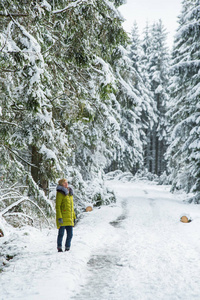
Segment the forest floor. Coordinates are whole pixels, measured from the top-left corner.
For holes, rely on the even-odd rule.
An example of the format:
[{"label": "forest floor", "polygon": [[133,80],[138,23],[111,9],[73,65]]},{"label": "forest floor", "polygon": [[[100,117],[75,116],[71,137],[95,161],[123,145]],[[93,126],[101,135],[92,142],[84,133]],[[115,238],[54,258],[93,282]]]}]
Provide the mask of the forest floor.
[{"label": "forest floor", "polygon": [[[200,206],[183,202],[185,194],[171,194],[169,186],[159,186],[152,182],[142,181],[123,182],[115,179],[106,183],[116,193],[117,203],[96,208],[91,212],[85,213],[75,227],[71,250],[68,252],[58,253],[56,247],[57,229],[47,229],[39,230],[31,227],[27,227],[13,231],[7,236],[0,238],[0,251],[7,251],[12,259],[7,260],[7,265],[0,274],[0,300],[57,300],[173,300],[182,299],[187,300],[200,299],[200,286],[199,282],[200,274]],[[179,221],[182,215],[186,215],[193,220],[189,223],[183,223]]]}]

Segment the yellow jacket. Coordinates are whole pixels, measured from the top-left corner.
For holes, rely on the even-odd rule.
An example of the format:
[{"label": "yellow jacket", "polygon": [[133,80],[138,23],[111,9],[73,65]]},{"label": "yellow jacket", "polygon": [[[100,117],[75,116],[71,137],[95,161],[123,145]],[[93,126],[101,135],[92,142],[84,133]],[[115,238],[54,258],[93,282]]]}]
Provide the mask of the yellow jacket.
[{"label": "yellow jacket", "polygon": [[[73,196],[68,194],[69,195],[64,195],[64,194],[58,191],[57,190],[56,199],[56,219],[57,227],[59,230],[60,226],[74,226],[74,219],[76,219],[76,216],[74,211]],[[63,219],[63,224],[60,224],[58,221],[59,217]]]}]

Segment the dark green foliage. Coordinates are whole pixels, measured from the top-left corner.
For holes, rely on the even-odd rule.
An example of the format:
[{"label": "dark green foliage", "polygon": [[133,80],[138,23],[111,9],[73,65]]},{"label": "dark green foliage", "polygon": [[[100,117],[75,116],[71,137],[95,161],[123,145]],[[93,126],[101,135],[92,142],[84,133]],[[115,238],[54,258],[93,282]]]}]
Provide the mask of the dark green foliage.
[{"label": "dark green foliage", "polygon": [[[50,214],[51,208],[47,200],[49,182],[54,182],[61,176],[78,176],[68,172],[69,166],[73,169],[77,169],[79,176],[77,180],[82,182],[82,178],[92,180],[107,167],[115,154],[118,141],[120,122],[120,110],[115,108],[120,106],[120,96],[117,100],[121,78],[117,69],[118,61],[124,56],[118,48],[127,46],[128,37],[121,25],[122,21],[116,8],[124,2],[118,1],[111,2],[96,0],[90,3],[78,2],[76,6],[72,5],[72,1],[30,1],[0,0],[1,13],[0,20],[0,67],[2,71],[0,75],[1,86],[0,109],[1,120],[0,127],[0,148],[1,168],[5,182],[27,184],[26,193]],[[82,187],[78,186],[76,192],[82,199],[87,198],[84,183]],[[112,195],[106,197],[106,191],[102,196],[102,201],[111,201]],[[121,95],[126,93],[121,90]]]},{"label": "dark green foliage", "polygon": [[142,60],[142,70],[144,74],[146,86],[148,85],[154,103],[153,107],[155,114],[152,120],[152,127],[147,126],[146,131],[147,142],[145,148],[145,166],[148,171],[160,176],[166,169],[165,153],[167,146],[167,137],[166,139],[167,123],[166,112],[169,99],[168,95],[169,67],[169,59],[168,50],[166,46],[166,31],[161,20],[158,22],[153,24],[151,27],[147,26],[145,30],[145,36],[142,45],[144,53]]},{"label": "dark green foliage", "polygon": [[170,136],[170,144],[168,151],[169,168],[173,185],[173,189],[180,189],[182,188],[188,192],[195,192],[194,202],[200,202],[200,197],[199,192],[200,184],[199,173],[200,159],[199,155],[200,151],[199,137],[200,123],[200,105],[199,81],[200,63],[199,35],[200,5],[199,1],[183,1],[182,6],[182,11],[179,17],[179,27],[177,31],[177,36],[175,40],[172,56],[171,78],[170,91],[172,100],[171,100],[169,108],[169,114],[170,126],[169,130]]}]

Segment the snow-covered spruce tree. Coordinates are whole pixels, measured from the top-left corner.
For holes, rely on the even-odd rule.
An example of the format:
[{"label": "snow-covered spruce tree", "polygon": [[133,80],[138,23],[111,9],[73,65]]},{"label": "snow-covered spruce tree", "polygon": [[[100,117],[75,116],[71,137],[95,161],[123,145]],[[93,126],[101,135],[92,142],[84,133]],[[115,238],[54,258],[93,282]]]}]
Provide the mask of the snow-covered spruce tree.
[{"label": "snow-covered spruce tree", "polygon": [[[79,167],[84,178],[91,179],[102,169],[109,165],[115,152],[115,148],[119,143],[118,133],[120,126],[119,102],[116,98],[118,87],[117,85],[118,79],[113,67],[119,60],[122,54],[119,50],[120,45],[126,46],[127,36],[123,30],[121,24],[122,21],[114,5],[110,2],[98,1],[90,4],[83,2],[79,6],[71,8],[67,7],[64,10],[60,8],[55,10],[54,14],[65,21],[66,16],[70,15],[73,20],[76,20],[74,29],[70,24],[66,27],[63,39],[67,42],[67,47],[63,54],[66,60],[63,60],[62,55],[58,58],[63,68],[71,63],[66,69],[65,78],[71,83],[65,86],[69,89],[69,95],[66,99],[66,113],[70,114],[73,110],[75,113],[75,120],[67,118],[65,120],[67,131],[71,142],[74,146],[74,153],[71,159],[71,163]],[[79,94],[73,93],[71,86],[74,81],[79,88]],[[66,40],[66,35],[70,36],[70,39]],[[75,66],[71,64],[72,58]],[[74,101],[71,101],[72,97]]]},{"label": "snow-covered spruce tree", "polygon": [[55,135],[59,136],[58,131],[54,136],[55,130],[52,121],[52,116],[51,105],[46,95],[49,94],[47,79],[49,76],[45,68],[44,60],[41,51],[40,43],[36,39],[39,26],[38,16],[40,16],[41,11],[37,8],[37,3],[30,2],[30,5],[25,5],[16,1],[0,1],[3,22],[1,24],[1,63],[8,66],[3,67],[1,79],[3,87],[1,101],[2,114],[1,123],[1,153],[3,168],[3,176],[6,187],[17,181],[20,186],[26,184],[27,186],[25,193],[32,196],[35,202],[45,209],[47,214],[52,212],[52,206],[43,193],[39,189],[39,187],[45,188],[47,180],[54,178],[59,168],[58,160],[55,154],[57,151],[57,145]]},{"label": "snow-covered spruce tree", "polygon": [[[140,99],[140,115],[138,124],[140,129],[140,140],[143,145],[143,166],[148,169],[146,164],[150,161],[146,158],[149,157],[148,152],[149,146],[150,148],[149,141],[149,133],[157,119],[156,118],[156,108],[155,103],[153,98],[153,94],[150,89],[149,77],[148,76],[146,68],[145,70],[146,64],[143,63],[145,58],[138,32],[138,28],[135,22],[132,30],[132,34],[130,50],[130,56],[132,65],[132,69],[134,80],[133,86],[138,98]],[[147,36],[145,40],[148,44],[148,29],[146,32]]]},{"label": "snow-covered spruce tree", "polygon": [[[92,3],[85,1],[74,1],[73,5],[67,1],[46,2],[30,1],[29,5],[10,0],[1,2],[4,21],[2,25],[2,46],[4,55],[8,55],[12,63],[11,83],[8,87],[9,94],[5,102],[8,106],[8,116],[12,115],[12,122],[16,121],[18,126],[10,126],[8,131],[4,129],[7,124],[2,124],[3,128],[2,142],[3,148],[8,147],[7,161],[4,165],[13,164],[12,170],[23,182],[25,177],[31,185],[39,191],[38,187],[46,188],[47,180],[52,180],[62,172],[68,175],[69,165],[73,166],[76,176],[80,172],[85,179],[91,179],[102,175],[97,173],[110,163],[119,140],[118,136],[120,125],[119,103],[116,98],[117,90],[117,80],[116,75],[112,68],[112,64],[116,64],[119,59],[118,49],[120,45],[126,46],[127,36],[121,25],[122,21],[116,8],[124,1],[96,1]],[[14,177],[10,174],[8,180]]]},{"label": "snow-covered spruce tree", "polygon": [[115,147],[113,153],[114,155],[109,166],[108,170],[114,170],[119,169],[123,171],[127,171],[134,172],[142,163],[142,144],[140,140],[140,133],[138,124],[140,111],[140,99],[138,98],[137,91],[135,91],[133,87],[135,80],[133,71],[131,65],[131,61],[128,56],[129,52],[122,47],[116,51],[122,57],[116,62],[116,66],[114,68],[116,74],[117,82],[117,93],[116,97],[113,97],[113,103],[117,112],[119,113],[117,126],[119,131],[119,136],[115,136]]},{"label": "snow-covered spruce tree", "polygon": [[[151,95],[153,102],[152,108],[154,108],[154,112],[156,113],[155,104],[151,90],[150,80],[148,66],[149,68],[149,57],[151,50],[150,46],[151,44],[150,30],[148,22],[147,22],[143,32],[143,38],[141,42],[141,46],[142,50],[140,52],[140,66],[141,70],[142,78],[145,84],[146,89],[151,93]],[[155,123],[155,120],[151,120],[153,121],[150,128],[148,127],[145,132],[146,138],[146,144],[144,144],[144,167],[146,171],[150,172],[151,168],[152,160],[152,152],[151,139],[151,135],[152,129]],[[155,116],[156,116],[157,119],[157,113]],[[134,39],[133,42],[134,44]]]},{"label": "snow-covered spruce tree", "polygon": [[[67,163],[79,169],[84,179],[91,180],[97,176],[101,178],[103,169],[107,170],[110,165],[115,169],[120,167],[124,170],[133,170],[138,162],[142,160],[141,151],[141,146],[136,119],[140,110],[135,92],[134,93],[132,74],[129,74],[128,57],[123,48],[127,43],[127,36],[121,26],[122,20],[115,6],[119,5],[123,1],[114,1],[114,6],[112,2],[104,1],[96,1],[93,3],[79,1],[76,6],[64,6],[57,1],[57,3],[52,14],[54,17],[51,22],[56,24],[58,38],[55,38],[56,41],[62,41],[62,44],[57,43],[53,46],[49,45],[49,50],[46,61],[53,59],[55,60],[55,65],[59,65],[62,72],[57,72],[54,81],[59,77],[59,83],[66,82],[61,97],[54,97],[53,106],[56,102],[55,110],[59,113],[59,101],[62,101],[62,114],[67,117],[62,122],[68,136],[70,144],[74,147],[73,154]],[[58,46],[56,60],[51,55],[51,49]],[[124,116],[129,109],[129,120],[121,116],[121,107],[124,107],[123,114]],[[65,23],[66,17],[74,22],[67,24]],[[123,137],[118,135],[120,131],[125,132]],[[131,110],[127,105],[127,100],[131,105]],[[65,24],[61,29],[60,24]],[[58,92],[62,91],[61,85]],[[139,143],[134,143],[136,139]],[[54,34],[57,32],[54,28]],[[65,48],[62,47],[66,44]]]},{"label": "snow-covered spruce tree", "polygon": [[150,30],[146,29],[146,34],[142,45],[144,52],[143,62],[143,66],[145,78],[147,77],[147,83],[149,82],[151,92],[153,95],[153,99],[156,107],[157,121],[154,121],[153,129],[147,130],[147,135],[149,139],[147,147],[146,156],[146,165],[149,171],[155,174],[160,175],[165,171],[166,167],[166,163],[164,159],[164,155],[167,147],[166,142],[166,125],[167,127],[166,118],[166,107],[168,100],[167,87],[168,89],[168,81],[169,59],[168,50],[166,46],[166,31],[162,24],[161,19],[160,21],[152,25]]},{"label": "snow-covered spruce tree", "polygon": [[173,184],[173,189],[183,189],[188,192],[195,192],[194,201],[200,203],[200,50],[199,46],[200,40],[200,1],[183,1],[182,6],[182,11],[179,17],[179,27],[176,34],[174,44],[172,56],[172,68],[170,86],[171,96],[171,100],[169,104],[169,118],[170,122],[169,135],[169,139],[170,145],[167,152],[167,156],[169,163],[169,168]]},{"label": "snow-covered spruce tree", "polygon": [[138,125],[139,117],[141,111],[140,104],[140,100],[137,91],[134,87],[136,80],[134,70],[131,65],[131,61],[129,57],[129,51],[124,48],[125,47],[120,46],[115,50],[111,64],[115,73],[116,82],[117,88],[117,93],[116,97],[114,96],[112,100],[115,108],[115,112],[118,113],[118,119],[119,136],[115,136],[115,140],[116,144],[115,148],[114,155],[109,166],[106,170],[112,171],[118,169],[125,171],[135,172],[138,167],[142,165],[142,143],[140,139],[140,126]]}]

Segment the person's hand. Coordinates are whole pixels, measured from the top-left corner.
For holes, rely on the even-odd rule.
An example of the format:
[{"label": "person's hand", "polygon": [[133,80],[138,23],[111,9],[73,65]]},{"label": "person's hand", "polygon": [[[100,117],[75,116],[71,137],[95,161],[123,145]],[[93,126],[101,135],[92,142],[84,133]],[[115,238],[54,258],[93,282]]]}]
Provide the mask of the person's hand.
[{"label": "person's hand", "polygon": [[58,221],[60,224],[63,224],[63,219],[61,218],[59,218]]},{"label": "person's hand", "polygon": [[68,189],[69,190],[69,194],[72,195],[73,195],[73,190],[70,186]]}]

